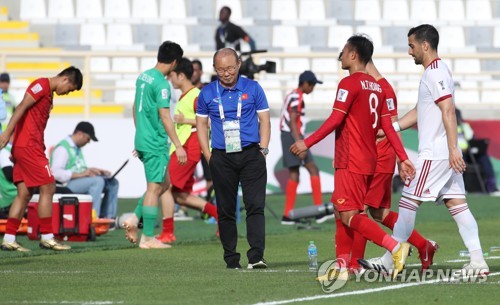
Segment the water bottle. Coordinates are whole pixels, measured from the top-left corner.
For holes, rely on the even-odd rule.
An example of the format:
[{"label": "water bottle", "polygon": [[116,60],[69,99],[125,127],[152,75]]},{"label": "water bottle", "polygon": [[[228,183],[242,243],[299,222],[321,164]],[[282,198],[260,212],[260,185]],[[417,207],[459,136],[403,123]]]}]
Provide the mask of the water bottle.
[{"label": "water bottle", "polygon": [[317,257],[317,248],[313,241],[310,241],[309,244],[308,249],[309,265],[309,269],[312,270],[317,270],[318,266]]}]

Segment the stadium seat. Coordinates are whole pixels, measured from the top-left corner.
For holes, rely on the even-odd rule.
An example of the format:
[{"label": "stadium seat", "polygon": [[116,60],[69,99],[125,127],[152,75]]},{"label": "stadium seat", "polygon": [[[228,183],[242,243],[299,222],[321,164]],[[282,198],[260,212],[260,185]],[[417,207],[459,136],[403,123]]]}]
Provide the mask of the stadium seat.
[{"label": "stadium seat", "polygon": [[296,27],[294,26],[279,25],[272,28],[273,32],[272,47],[284,47],[282,48],[292,47],[290,48],[298,47],[298,33]]},{"label": "stadium seat", "polygon": [[312,58],[312,65],[311,70],[315,73],[333,73],[339,69],[339,64],[338,59],[334,56],[336,56],[336,54],[332,54],[332,58]]},{"label": "stadium seat", "polygon": [[462,21],[465,19],[464,4],[464,0],[438,0],[439,6],[439,12],[438,17],[440,20],[453,21],[459,20]]},{"label": "stadium seat", "polygon": [[113,73],[114,72],[126,72],[137,73],[139,70],[138,59],[135,57],[113,57],[111,61],[111,65]]},{"label": "stadium seat", "polygon": [[189,41],[188,36],[187,29],[185,25],[164,25],[162,28],[162,36],[161,41],[163,41],[170,40],[175,42],[182,46],[184,46],[188,45]]},{"label": "stadium seat", "polygon": [[465,48],[465,34],[462,26],[443,26],[439,28],[439,37],[440,35],[439,48],[441,49],[445,48],[449,49],[460,48]]},{"label": "stadium seat", "polygon": [[194,16],[200,18],[209,19],[213,19],[214,13],[213,1],[199,0],[190,0],[189,12],[188,16]]},{"label": "stadium seat", "polygon": [[[194,25],[190,27],[190,32],[191,36],[190,42],[194,42],[189,48],[193,49],[193,50],[197,48],[208,51],[214,51],[216,47],[215,46],[215,40],[214,38],[216,29],[214,25],[208,25],[200,26]],[[184,45],[180,44],[182,45],[184,49]]]},{"label": "stadium seat", "polygon": [[[137,18],[142,18],[146,20],[153,20],[158,18],[158,8],[157,1],[155,0],[132,0],[132,17]],[[171,2],[175,2],[177,1],[173,1]]]},{"label": "stadium seat", "polygon": [[435,0],[411,0],[410,13],[410,17],[412,21],[416,22],[420,22],[436,20],[437,18],[436,4]]},{"label": "stadium seat", "polygon": [[407,1],[393,0],[383,0],[383,11],[382,15],[384,20],[399,21],[409,21],[409,9]]},{"label": "stadium seat", "polygon": [[215,11],[214,9],[215,14],[214,16],[215,20],[218,20],[219,16],[219,12],[220,10],[223,6],[227,6],[231,8],[231,20],[233,21],[237,21],[242,19],[243,17],[242,12],[242,8],[240,0],[216,0]]},{"label": "stadium seat", "polygon": [[401,52],[406,52],[408,48],[408,42],[407,35],[409,28],[405,26],[385,26],[381,28],[382,32],[383,44],[387,46],[391,46]]},{"label": "stadium seat", "polygon": [[134,35],[133,34],[134,39],[134,43],[142,44],[146,46],[147,49],[152,48],[153,50],[157,50],[159,45],[161,42],[161,29],[160,25],[154,24],[139,24],[133,27]]},{"label": "stadium seat", "polygon": [[243,13],[242,11],[243,16],[249,17],[263,21],[266,21],[270,19],[270,1],[266,0],[253,0],[249,1],[247,0],[243,0]]},{"label": "stadium seat", "polygon": [[48,5],[48,17],[51,18],[59,18],[63,19],[74,18],[75,15],[74,10],[73,1],[61,0],[49,0]]},{"label": "stadium seat", "polygon": [[45,1],[35,0],[20,0],[20,19],[22,20],[39,19],[43,19],[47,17],[47,11],[45,3]]},{"label": "stadium seat", "polygon": [[131,24],[116,24],[114,23],[107,26],[107,44],[117,46],[129,46],[133,44]]},{"label": "stadium seat", "polygon": [[377,21],[381,20],[381,11],[379,1],[367,0],[356,0],[354,7],[354,20],[364,20]]},{"label": "stadium seat", "polygon": [[373,61],[377,68],[383,76],[387,73],[392,73],[396,72],[396,64],[394,59],[392,58],[374,58]]},{"label": "stadium seat", "polygon": [[119,0],[104,0],[104,17],[111,18],[130,18],[130,4],[128,0],[127,1]]},{"label": "stadium seat", "polygon": [[500,26],[496,26],[494,27],[493,38],[493,47],[498,48],[500,48]]},{"label": "stadium seat", "polygon": [[309,46],[313,48],[323,49],[327,47],[328,35],[328,28],[324,26],[307,26],[299,28],[299,45],[305,45]]},{"label": "stadium seat", "polygon": [[297,8],[295,0],[274,0],[271,4],[271,19],[276,20],[297,20],[298,15],[297,12]]},{"label": "stadium seat", "polygon": [[340,52],[344,46],[348,38],[353,35],[354,31],[352,26],[342,25],[329,26],[328,45],[329,47],[338,48]]},{"label": "stadium seat", "polygon": [[491,48],[493,44],[493,32],[494,28],[490,26],[471,26],[464,28],[466,40],[466,45],[470,45],[475,46],[479,48]]},{"label": "stadium seat", "polygon": [[108,57],[91,57],[90,60],[90,71],[93,72],[109,72],[110,70],[110,61]]},{"label": "stadium seat", "polygon": [[[326,108],[330,109],[333,105],[336,95],[336,90],[332,89],[325,89],[321,88],[327,86],[331,87],[338,86],[336,85],[338,84],[325,81],[323,84],[319,85],[316,86],[314,91],[310,94],[309,102],[310,104],[317,105],[326,106]],[[326,116],[327,112],[325,112]]]},{"label": "stadium seat", "polygon": [[353,2],[355,1],[349,0],[338,0],[334,1],[326,1],[326,17],[344,21],[352,22],[354,19],[354,11]]},{"label": "stadium seat", "polygon": [[299,19],[302,20],[312,21],[325,20],[326,16],[325,15],[325,6],[323,0],[300,0],[299,5]]},{"label": "stadium seat", "polygon": [[477,74],[481,72],[481,64],[479,59],[472,58],[470,59],[455,59],[454,62],[453,69],[453,73],[476,74]]},{"label": "stadium seat", "polygon": [[457,105],[471,104],[480,103],[480,96],[478,88],[478,84],[477,81],[459,81],[459,85],[455,86],[455,90],[454,99]]},{"label": "stadium seat", "polygon": [[[483,21],[487,21],[492,19],[492,9],[490,0],[465,0],[465,11],[466,19],[468,20]],[[496,3],[498,7],[498,2],[496,2]]]},{"label": "stadium seat", "polygon": [[[245,27],[245,29],[250,36],[255,40],[257,49],[267,49],[271,47],[271,27],[269,26],[262,26],[258,25],[260,26],[251,26]],[[215,34],[210,35],[214,37]]]},{"label": "stadium seat", "polygon": [[53,26],[54,32],[54,38],[53,43],[55,46],[70,47],[76,47],[80,45],[79,36],[80,26],[75,24],[57,24]]},{"label": "stadium seat", "polygon": [[483,81],[482,84],[481,103],[492,103],[499,104],[500,102],[499,95],[500,97],[500,81],[498,80],[491,80],[489,81]]},{"label": "stadium seat", "polygon": [[91,46],[100,45],[106,45],[106,40],[105,29],[103,24],[93,24],[83,23],[80,28],[80,45],[87,45]]},{"label": "stadium seat", "polygon": [[116,103],[124,104],[128,104],[132,105],[134,103],[135,91],[135,79],[133,80],[117,80],[115,84],[116,87],[114,101]]},{"label": "stadium seat", "polygon": [[281,108],[284,102],[284,96],[283,91],[281,88],[281,82],[278,80],[267,80],[260,82],[263,88],[267,98],[268,102],[268,103],[273,106],[269,106],[272,108],[282,109]]},{"label": "stadium seat", "polygon": [[103,17],[103,12],[101,0],[76,0],[76,16],[79,18],[85,18],[98,19]]},{"label": "stadium seat", "polygon": [[186,5],[184,0],[178,0],[174,1],[170,0],[160,0],[160,18],[165,19],[181,19],[186,18]]},{"label": "stadium seat", "polygon": [[307,58],[284,58],[283,61],[283,71],[286,72],[295,72],[300,73],[306,70],[310,70],[311,68],[310,69],[309,59]]}]

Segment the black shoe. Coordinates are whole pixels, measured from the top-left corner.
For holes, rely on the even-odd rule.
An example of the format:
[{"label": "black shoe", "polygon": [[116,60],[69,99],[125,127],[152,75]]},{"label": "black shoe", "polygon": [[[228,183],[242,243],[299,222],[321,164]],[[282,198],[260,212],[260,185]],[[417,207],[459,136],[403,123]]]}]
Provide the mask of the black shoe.
[{"label": "black shoe", "polygon": [[247,269],[266,269],[267,267],[267,262],[263,259],[262,259],[255,263],[249,263],[247,267]]},{"label": "black shoe", "polygon": [[226,268],[229,269],[240,269],[242,268],[240,264],[236,264],[238,265],[227,265]]},{"label": "black shoe", "polygon": [[281,222],[282,225],[295,225],[296,223],[296,221],[289,218],[285,216],[283,216]]}]

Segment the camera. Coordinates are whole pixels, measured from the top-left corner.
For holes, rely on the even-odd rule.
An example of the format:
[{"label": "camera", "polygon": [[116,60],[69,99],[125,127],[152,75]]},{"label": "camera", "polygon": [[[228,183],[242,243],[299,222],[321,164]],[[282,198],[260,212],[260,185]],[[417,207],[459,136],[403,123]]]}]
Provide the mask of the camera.
[{"label": "camera", "polygon": [[[268,50],[255,50],[253,51],[245,52],[241,53],[240,58],[242,62],[240,69],[240,74],[245,76],[250,79],[254,79],[254,74],[264,70],[268,73],[276,73],[276,62],[270,61],[266,61],[265,64],[259,65],[255,64],[252,57],[252,54],[259,53],[264,53]],[[248,56],[247,58],[243,59],[244,56]]]}]

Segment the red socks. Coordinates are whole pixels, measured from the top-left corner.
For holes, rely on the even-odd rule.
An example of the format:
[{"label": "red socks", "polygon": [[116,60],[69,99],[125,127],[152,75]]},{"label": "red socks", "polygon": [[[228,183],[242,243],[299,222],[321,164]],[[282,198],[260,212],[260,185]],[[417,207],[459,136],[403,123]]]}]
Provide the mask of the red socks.
[{"label": "red socks", "polygon": [[[354,230],[354,235],[352,248],[351,253],[351,258],[349,266],[352,268],[359,268],[358,259],[363,258],[364,258],[364,255],[367,242],[367,239],[362,236],[359,232],[355,231]],[[368,215],[364,213],[362,213],[358,215],[367,219],[368,219]]]},{"label": "red socks", "polygon": [[287,183],[285,194],[286,196],[285,202],[285,206],[283,214],[285,217],[289,217],[289,213],[294,207],[297,195],[298,181],[296,181],[289,179]]},{"label": "red socks", "polygon": [[[409,243],[413,245],[417,248],[420,249],[425,249],[425,248],[427,244],[427,240],[415,230],[413,230],[408,240]],[[390,228],[392,231],[398,218],[398,213],[389,210],[389,214],[383,219],[382,224],[388,228]]]},{"label": "red socks", "polygon": [[365,238],[375,243],[376,244],[385,248],[391,252],[398,244],[398,242],[381,229],[378,224],[374,221],[366,217],[362,217],[359,213],[351,218],[350,227],[361,234]]},{"label": "red socks", "polygon": [[44,217],[46,218],[41,218],[39,219],[40,223],[40,234],[51,234],[53,233],[52,224],[52,217]]},{"label": "red socks", "polygon": [[162,232],[165,233],[169,233],[173,234],[174,232],[174,221],[173,217],[169,217],[171,218],[164,218],[163,221],[163,228]]},{"label": "red socks", "polygon": [[17,235],[16,234],[18,229],[22,221],[16,218],[8,218],[6,225],[6,229],[5,234]]},{"label": "red socks", "polygon": [[310,176],[311,187],[312,191],[313,201],[315,205],[319,205],[322,204],[321,182],[319,176]]},{"label": "red socks", "polygon": [[218,220],[217,207],[211,203],[207,202],[206,203],[202,212],[207,214],[216,219],[214,220]]},{"label": "red socks", "polygon": [[345,261],[346,266],[350,260],[351,250],[353,242],[353,231],[348,227],[344,225],[340,219],[336,219],[335,247],[336,251],[336,259]]}]

